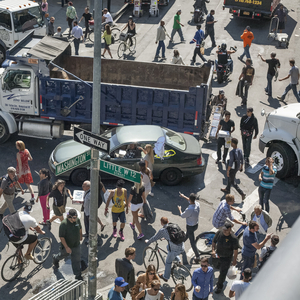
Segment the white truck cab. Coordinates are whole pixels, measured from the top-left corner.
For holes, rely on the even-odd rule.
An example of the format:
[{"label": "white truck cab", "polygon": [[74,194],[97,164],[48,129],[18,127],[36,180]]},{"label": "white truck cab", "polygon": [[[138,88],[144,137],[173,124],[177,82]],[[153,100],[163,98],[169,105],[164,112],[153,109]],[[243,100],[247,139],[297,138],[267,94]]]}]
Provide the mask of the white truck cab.
[{"label": "white truck cab", "polygon": [[0,0],[0,67],[5,59],[6,55],[6,50],[10,48],[20,40],[21,40],[27,35],[30,30],[34,29],[36,35],[44,36],[46,33],[46,26],[42,16],[40,6],[38,3],[28,0]]},{"label": "white truck cab", "polygon": [[277,168],[277,178],[283,178],[287,177],[295,171],[299,177],[300,175],[300,103],[296,103],[281,107],[268,114],[267,115],[263,109],[261,114],[266,117],[265,125],[259,141],[259,148],[261,152],[264,152],[265,147],[268,147],[267,153],[267,157],[272,157]]}]

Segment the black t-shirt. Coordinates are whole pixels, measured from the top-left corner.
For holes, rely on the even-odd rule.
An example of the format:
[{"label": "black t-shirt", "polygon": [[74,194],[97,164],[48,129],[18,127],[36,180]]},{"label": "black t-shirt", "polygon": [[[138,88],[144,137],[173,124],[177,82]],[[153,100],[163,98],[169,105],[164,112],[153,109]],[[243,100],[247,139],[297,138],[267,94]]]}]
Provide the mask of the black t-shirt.
[{"label": "black t-shirt", "polygon": [[278,66],[280,67],[280,63],[278,59],[274,58],[270,59],[267,59],[266,62],[268,65],[268,74],[272,75],[273,76],[275,75],[275,71]]},{"label": "black t-shirt", "polygon": [[230,132],[232,127],[235,127],[235,125],[234,121],[230,120],[227,122],[223,119],[219,121],[221,122],[218,124],[222,126],[222,128],[221,129],[225,131],[229,131]]},{"label": "black t-shirt", "polygon": [[84,17],[86,24],[90,19],[91,21],[92,14],[90,13],[85,14],[87,13],[83,13],[83,15],[82,16]]},{"label": "black t-shirt", "polygon": [[48,194],[50,192],[51,192],[52,187],[52,183],[46,178],[42,180],[38,183],[38,196],[44,196]]},{"label": "black t-shirt", "polygon": [[243,79],[249,83],[251,83],[254,75],[255,73],[255,71],[253,67],[249,66],[244,66],[246,67],[243,67],[242,73],[244,74],[244,78]]},{"label": "black t-shirt", "polygon": [[50,195],[49,193],[49,198],[51,198],[51,196],[54,200],[54,205],[58,206],[58,207],[66,204],[67,194],[67,190],[64,188],[62,193],[57,189],[51,191]]},{"label": "black t-shirt", "polygon": [[133,204],[138,204],[143,203],[142,195],[145,190],[144,186],[143,186],[139,189],[139,193],[136,192],[136,190],[135,186],[131,188],[130,194],[133,196],[131,202]]},{"label": "black t-shirt", "polygon": [[206,29],[213,29],[214,27],[214,23],[208,24],[207,22],[213,22],[214,20],[214,16],[210,14],[208,14],[206,20],[206,24],[205,25]]},{"label": "black t-shirt", "polygon": [[219,257],[232,257],[233,253],[233,251],[238,249],[238,240],[237,238],[232,232],[230,236],[226,236],[224,235],[222,230],[219,230],[216,234],[213,240],[213,242],[217,244],[216,251]]}]

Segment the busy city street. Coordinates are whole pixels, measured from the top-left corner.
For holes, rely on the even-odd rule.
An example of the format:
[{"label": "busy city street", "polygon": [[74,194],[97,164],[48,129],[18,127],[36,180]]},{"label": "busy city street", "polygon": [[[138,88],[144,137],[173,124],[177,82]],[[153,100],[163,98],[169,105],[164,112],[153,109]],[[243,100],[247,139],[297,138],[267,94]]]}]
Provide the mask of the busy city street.
[{"label": "busy city street", "polygon": [[[159,5],[159,16],[149,15],[149,5],[143,5],[140,17],[133,15],[133,4],[127,4],[120,0],[111,0],[111,10],[115,27],[122,30],[132,15],[136,30],[136,45],[134,50],[125,52],[120,59],[117,51],[121,41],[117,41],[109,47],[114,61],[109,62],[110,56],[108,50],[102,58],[102,65],[109,80],[115,80],[118,73],[127,79],[120,83],[125,84],[157,88],[171,96],[175,89],[177,93],[173,99],[177,98],[200,101],[193,92],[201,86],[214,96],[223,95],[227,98],[226,110],[232,114],[221,115],[225,119],[229,116],[234,123],[227,129],[216,126],[214,134],[207,134],[194,144],[194,138],[186,137],[187,130],[179,129],[179,124],[172,125],[172,130],[181,133],[189,151],[181,151],[172,140],[165,143],[170,155],[177,154],[177,161],[173,162],[172,168],[182,168],[184,176],[173,185],[169,184],[166,178],[155,174],[155,168],[167,168],[167,159],[162,160],[155,156],[153,174],[155,183],[147,197],[155,219],[152,223],[140,218],[143,237],[138,230],[138,226],[132,227],[133,215],[130,207],[126,217],[124,230],[119,234],[120,222],[117,223],[118,234],[116,238],[112,235],[114,230],[111,207],[106,215],[105,202],[100,207],[97,214],[103,225],[98,224],[97,265],[97,293],[102,294],[103,299],[110,299],[109,292],[114,285],[116,277],[115,260],[125,257],[125,249],[132,247],[136,248],[135,256],[132,260],[136,277],[146,271],[143,259],[143,251],[147,246],[146,242],[162,228],[161,218],[167,218],[170,223],[175,223],[186,232],[187,220],[180,216],[180,208],[183,212],[189,205],[189,197],[191,193],[196,194],[196,202],[201,206],[195,238],[202,232],[224,230],[224,223],[215,226],[214,214],[223,200],[228,203],[226,194],[232,194],[234,198],[232,216],[242,225],[242,215],[235,211],[240,209],[246,216],[246,222],[253,220],[254,207],[260,204],[258,192],[267,187],[260,188],[263,181],[259,176],[269,176],[269,166],[272,171],[272,162],[266,161],[268,148],[264,147],[264,153],[260,150],[270,127],[276,116],[267,124],[268,114],[286,105],[299,103],[292,90],[283,96],[283,92],[290,82],[290,78],[285,79],[293,66],[289,60],[294,60],[295,66],[299,66],[300,29],[298,22],[300,18],[299,4],[297,0],[281,1],[288,11],[283,32],[289,35],[289,47],[284,47],[268,36],[270,24],[270,20],[250,18],[241,18],[230,13],[228,8],[223,8],[224,0],[210,0],[206,5],[209,14],[213,9],[215,43],[214,48],[209,34],[205,40],[203,57],[214,64],[218,56],[216,52],[226,43],[227,53],[233,49],[231,56],[233,69],[225,80],[219,83],[216,71],[209,66],[197,55],[193,62],[194,49],[198,43],[195,35],[198,30],[194,21],[194,0],[170,0],[167,5]],[[46,221],[41,202],[35,202],[29,214],[38,222],[40,227],[51,240],[52,244],[50,256],[40,265],[29,259],[29,264],[18,278],[10,283],[0,279],[0,299],[8,300],[12,299],[25,300],[29,299],[60,279],[74,280],[75,276],[88,282],[88,236],[84,236],[80,246],[81,265],[85,262],[86,266],[79,277],[74,271],[70,257],[60,260],[58,269],[53,266],[52,254],[58,255],[61,240],[59,230],[61,221],[52,207],[53,199],[49,199],[51,226]],[[59,178],[66,180],[65,186],[74,197],[74,191],[90,189],[76,184],[76,178],[68,173],[54,176],[55,167],[53,155],[54,150],[64,157],[61,162],[85,151],[80,143],[72,143],[74,132],[74,126],[70,125],[60,138],[51,139],[46,137],[34,138],[27,134],[23,136],[13,133],[6,142],[0,144],[0,176],[7,174],[9,166],[17,169],[19,153],[22,149],[16,142],[22,140],[30,153],[32,160],[28,159],[33,181],[31,185],[35,200],[39,194],[38,186],[43,168],[50,169],[51,181],[53,185]],[[285,176],[272,177],[269,208],[265,205],[271,224],[264,233],[277,235],[279,240],[278,249],[284,245],[286,237],[300,214],[300,177],[297,169],[300,160],[294,159],[294,153],[288,152],[294,169]],[[220,140],[216,138],[217,132],[226,130],[231,131],[231,145],[229,149],[222,146],[222,152],[238,148],[244,152],[242,138],[243,124],[249,115],[257,118],[257,128],[251,129],[252,143],[250,139],[251,152],[246,155],[241,153],[242,158],[247,163],[240,165],[230,154],[224,157],[216,152],[220,147]],[[123,132],[118,151],[114,151],[114,157],[110,154],[109,161],[117,163],[117,159],[131,147],[122,149],[123,144],[127,146],[137,142],[136,138],[140,138],[141,151],[146,153],[146,144],[155,143],[160,135],[152,132],[158,128],[168,136],[167,130],[159,128],[169,126],[155,122],[151,125],[158,125],[149,134],[146,127],[140,131]],[[193,298],[194,288],[188,291],[188,299],[228,299],[233,282],[239,279],[245,261],[242,257],[242,249],[238,248],[237,261],[238,272],[235,279],[226,278],[222,288],[216,284],[221,271],[214,267],[214,281],[212,293],[206,298],[206,295]],[[256,71],[253,75],[247,98],[240,97],[237,86],[243,69],[246,65],[246,57],[242,58],[244,46],[241,36],[245,31],[253,33],[254,38],[249,49],[252,61],[247,62],[249,68]],[[94,43],[87,37],[84,42],[79,43],[79,58],[76,54],[77,63],[83,63],[80,71],[81,79],[90,82],[88,75],[92,76],[92,69],[84,65],[94,54]],[[48,18],[55,17],[54,28],[60,26],[64,36],[68,36],[68,23],[66,19],[67,3],[63,8],[60,1],[48,0]],[[294,107],[295,118],[285,127],[279,123],[278,128],[278,136],[270,138],[281,140],[291,126],[296,126],[290,143],[300,147],[300,110],[299,105]],[[187,267],[191,274],[207,261],[194,261],[195,255],[189,239],[184,242],[185,253],[181,256],[183,265]],[[276,53],[276,58],[281,62],[276,81],[271,79],[273,92],[266,90],[268,65],[264,60],[271,58],[271,53]],[[135,182],[126,180],[124,185],[117,183],[119,178],[100,173],[105,190],[126,188],[128,197]],[[2,229],[0,235],[0,269],[8,257],[16,250]],[[21,183],[24,195],[19,188],[13,203],[15,210],[21,211],[27,201],[32,200],[32,194],[26,183]],[[84,214],[80,204],[67,197],[66,210],[74,209],[82,227],[82,233],[86,233]],[[157,30],[160,25],[163,20],[166,34],[165,45],[165,53],[157,55]],[[171,294],[176,287],[171,277],[167,282],[160,276],[161,291],[164,295],[164,299],[172,299]],[[228,188],[227,162],[239,165],[240,172],[236,172],[235,181],[238,186],[233,184],[229,193]],[[170,42],[175,17],[179,11],[183,42],[178,31]],[[79,21],[86,6],[86,0],[73,0]],[[174,50],[178,51],[184,64],[178,72],[174,63]],[[200,154],[200,146],[202,154],[201,164],[197,159],[197,167],[201,167],[201,171],[195,171],[189,160]],[[140,71],[144,70],[145,74],[131,73],[129,61],[137,62]],[[107,91],[111,95],[100,100],[109,105],[108,101],[115,101],[114,95],[118,95],[118,83],[115,92]],[[204,72],[205,67],[212,78],[211,86],[207,87]],[[141,89],[136,92],[128,91],[135,99],[145,97]],[[199,127],[214,120],[211,110]],[[136,161],[133,169],[143,172],[145,164]],[[168,64],[172,65],[166,74],[171,78],[162,78],[163,67]],[[159,247],[167,251],[167,240],[158,240]],[[207,263],[212,264],[212,256],[210,252],[206,254],[201,253],[200,258],[209,258]],[[252,284],[255,284],[255,277],[260,269],[252,267]],[[189,103],[184,103],[181,108],[187,115],[189,111]],[[158,273],[164,274],[165,267],[160,260]],[[72,55],[76,56],[74,42],[70,40]],[[115,125],[120,121],[114,121],[111,113],[109,122]],[[205,32],[205,16],[200,28]],[[136,117],[136,127],[144,123]],[[3,194],[0,199],[0,207],[5,203]],[[7,209],[0,213],[6,216],[11,212]],[[110,139],[110,147],[115,146],[114,138]],[[94,0],[90,0],[90,12],[94,6]],[[61,144],[65,147],[59,152],[56,147]],[[234,232],[240,228],[240,224],[234,224]],[[157,65],[152,73],[150,62]],[[67,114],[75,119],[75,115],[70,110]],[[49,121],[56,118],[49,114],[47,117]],[[271,240],[266,240],[266,246],[271,246]],[[66,63],[71,61],[56,60],[55,62]],[[16,119],[22,119],[21,115],[15,113]],[[260,255],[262,250],[257,248],[256,254]],[[107,6],[107,1],[103,0],[103,8]],[[189,70],[199,68],[199,73]],[[129,300],[131,296],[128,292],[125,298]],[[78,24],[84,28],[84,20]],[[188,89],[191,95],[184,97]],[[5,93],[7,88],[3,85],[2,89]],[[103,41],[102,50],[107,46]],[[246,105],[242,105],[241,101],[247,101]],[[164,107],[163,102],[156,107]],[[90,114],[83,117],[91,119]],[[265,163],[268,167],[264,174]],[[45,84],[44,90],[50,88]],[[26,244],[22,253],[27,249]],[[111,197],[116,197],[112,192]]]}]

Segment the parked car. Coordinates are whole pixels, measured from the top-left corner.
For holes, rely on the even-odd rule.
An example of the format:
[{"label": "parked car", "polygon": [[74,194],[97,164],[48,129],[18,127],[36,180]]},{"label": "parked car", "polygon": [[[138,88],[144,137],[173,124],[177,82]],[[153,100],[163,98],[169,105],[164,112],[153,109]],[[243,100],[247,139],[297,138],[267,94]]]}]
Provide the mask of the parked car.
[{"label": "parked car", "polygon": [[[137,151],[135,158],[129,158],[126,154],[127,149],[131,146],[136,148],[140,147],[144,148],[146,144],[154,145],[159,138],[165,136],[164,158],[162,159],[155,155],[153,174],[154,179],[160,179],[165,185],[175,185],[179,183],[183,177],[191,176],[199,174],[203,172],[205,168],[205,162],[202,156],[200,144],[192,135],[178,133],[163,127],[151,125],[137,125],[133,126],[126,126],[116,127],[103,133],[102,136],[110,140],[110,150],[109,154],[100,151],[100,158],[122,166],[128,168],[139,171],[139,161],[146,155],[141,151]],[[88,150],[90,148],[72,140],[68,140],[59,144],[51,154],[48,164],[52,172],[55,173],[55,165],[66,160],[76,156]],[[89,179],[90,172],[88,169],[90,164],[89,162],[58,176],[66,180],[71,180],[74,185],[81,185],[83,181]],[[113,176],[100,171],[101,179],[111,179]]]}]

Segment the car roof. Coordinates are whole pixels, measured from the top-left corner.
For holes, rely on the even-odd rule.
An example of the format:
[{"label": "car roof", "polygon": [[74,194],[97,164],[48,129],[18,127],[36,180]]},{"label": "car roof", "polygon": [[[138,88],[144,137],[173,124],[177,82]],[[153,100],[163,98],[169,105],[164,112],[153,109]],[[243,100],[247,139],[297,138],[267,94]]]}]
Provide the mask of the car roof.
[{"label": "car roof", "polygon": [[149,142],[154,141],[156,142],[158,138],[165,135],[163,130],[160,126],[150,125],[135,125],[131,126],[124,126],[118,127],[116,131],[117,137],[119,144],[127,144],[137,142]]}]

